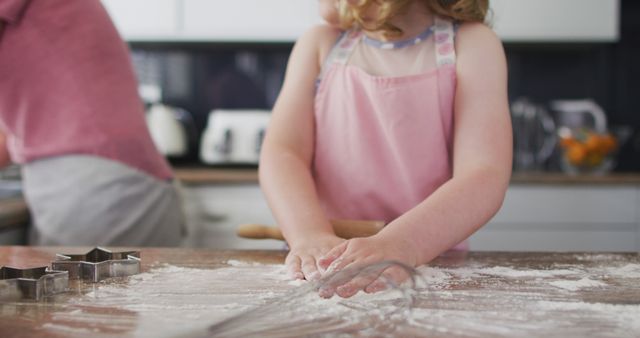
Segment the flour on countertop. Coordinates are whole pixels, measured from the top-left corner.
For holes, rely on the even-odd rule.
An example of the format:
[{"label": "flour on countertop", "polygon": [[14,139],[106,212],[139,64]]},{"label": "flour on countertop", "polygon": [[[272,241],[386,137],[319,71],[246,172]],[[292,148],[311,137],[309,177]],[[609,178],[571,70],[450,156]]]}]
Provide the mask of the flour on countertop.
[{"label": "flour on countertop", "polygon": [[550,282],[549,284],[555,287],[572,291],[575,291],[583,288],[587,288],[602,287],[607,285],[606,283],[599,281],[590,279],[585,277],[579,280],[562,280]]},{"label": "flour on countertop", "polygon": [[[580,273],[580,271],[565,269],[537,270],[517,270],[513,268],[500,266],[500,267],[469,268],[445,269],[437,269],[439,271],[454,275],[459,278],[470,278],[479,277],[483,275],[490,276],[494,276],[510,278],[541,278],[559,276],[575,275]],[[435,269],[428,267],[421,267],[417,270],[428,273],[429,269]]]},{"label": "flour on countertop", "polygon": [[[593,266],[566,266],[543,269],[517,269],[507,266],[478,266],[455,268],[424,266],[417,269],[420,276],[412,294],[401,288],[375,294],[360,293],[349,299],[334,298],[324,300],[318,296],[310,282],[288,280],[285,265],[267,264],[229,260],[227,266],[214,269],[202,269],[161,264],[143,273],[132,276],[120,283],[99,282],[91,292],[76,297],[70,306],[53,314],[54,323],[43,326],[44,330],[72,337],[84,337],[88,332],[81,327],[92,327],[96,322],[111,327],[109,332],[89,332],[96,337],[126,336],[145,337],[201,336],[210,325],[221,322],[230,323],[225,336],[251,336],[255,331],[270,332],[272,337],[313,335],[333,337],[347,329],[362,336],[427,336],[431,337],[506,336],[514,337],[541,336],[557,336],[559,331],[571,336],[588,336],[598,332],[600,336],[627,337],[640,335],[640,289],[636,293],[635,303],[621,305],[594,301],[600,293],[616,290],[616,285],[640,285],[640,264],[601,264]],[[239,325],[233,326],[233,316],[240,316]],[[589,301],[583,301],[582,294],[590,294]],[[599,327],[607,328],[607,332],[593,331]],[[97,309],[109,309],[108,315]]]},{"label": "flour on countertop", "polygon": [[640,278],[640,264],[628,264],[621,267],[612,267],[608,268],[607,273],[614,276],[626,278]]},{"label": "flour on countertop", "polygon": [[254,266],[258,266],[262,265],[262,264],[255,262],[249,262],[237,260],[227,260],[226,262],[229,266],[238,267]]}]

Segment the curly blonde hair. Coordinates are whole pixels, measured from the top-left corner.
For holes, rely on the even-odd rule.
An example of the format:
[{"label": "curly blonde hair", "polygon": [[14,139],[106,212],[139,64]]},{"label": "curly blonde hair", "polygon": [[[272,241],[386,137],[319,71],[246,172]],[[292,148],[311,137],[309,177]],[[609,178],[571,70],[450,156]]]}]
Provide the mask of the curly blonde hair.
[{"label": "curly blonde hair", "polygon": [[[394,25],[390,23],[391,19],[398,15],[406,12],[410,4],[414,1],[419,1],[430,11],[436,15],[459,22],[485,22],[489,8],[489,0],[340,0],[339,5],[340,21],[342,29],[350,29],[356,27],[367,30],[375,31],[382,30],[387,37],[392,37],[402,35],[402,30]],[[379,6],[376,17],[369,21],[365,15],[374,4]]]}]

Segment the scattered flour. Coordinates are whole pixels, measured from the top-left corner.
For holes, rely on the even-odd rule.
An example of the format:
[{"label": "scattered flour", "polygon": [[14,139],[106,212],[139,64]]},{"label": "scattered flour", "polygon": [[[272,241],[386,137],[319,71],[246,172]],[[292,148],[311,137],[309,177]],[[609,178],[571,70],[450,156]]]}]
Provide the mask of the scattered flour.
[{"label": "scattered flour", "polygon": [[575,291],[580,289],[587,288],[603,287],[607,285],[607,284],[600,281],[590,279],[586,277],[579,280],[562,280],[550,282],[549,284],[555,287],[572,291]]},{"label": "scattered flour", "polygon": [[614,276],[618,277],[627,278],[640,278],[640,264],[627,264],[621,267],[612,267],[608,268],[607,273]]},{"label": "scattered flour", "polygon": [[306,285],[308,282],[305,280],[299,279],[295,279],[297,280],[292,280],[288,282],[288,285],[295,286],[299,286]]},{"label": "scattered flour", "polygon": [[519,270],[508,267],[499,266],[493,267],[463,268],[436,268],[427,266],[423,266],[416,269],[422,277],[418,285],[421,287],[426,286],[436,287],[449,284],[453,279],[457,281],[491,277],[494,278],[513,279],[534,278],[538,279],[576,276],[582,273],[576,269],[561,269],[539,270]]},{"label": "scattered flour", "polygon": [[262,264],[255,262],[249,262],[237,260],[235,260],[231,259],[233,260],[229,260],[226,262],[229,266],[238,267],[257,266],[259,266]]},{"label": "scattered flour", "polygon": [[[74,298],[70,307],[52,314],[54,322],[43,326],[44,330],[70,337],[109,337],[113,336],[146,337],[201,336],[213,323],[226,323],[214,336],[262,336],[267,337],[338,336],[337,332],[357,332],[359,336],[463,337],[476,336],[589,336],[603,327],[607,328],[606,336],[619,337],[640,336],[640,308],[640,290],[625,300],[631,304],[618,305],[594,301],[584,303],[573,291],[592,288],[604,291],[615,288],[617,284],[640,285],[640,265],[608,266],[604,264],[590,268],[569,266],[561,269],[536,270],[516,269],[504,266],[483,266],[454,268],[420,267],[418,282],[412,289],[400,288],[377,294],[360,293],[349,299],[337,298],[323,299],[316,294],[313,283],[288,280],[285,265],[256,263],[229,259],[227,266],[215,269],[202,269],[159,264],[149,271],[130,277],[122,283],[98,283],[92,291]],[[110,329],[96,332],[96,324]]]},{"label": "scattered flour", "polygon": [[460,278],[471,278],[478,277],[485,275],[512,278],[545,278],[559,276],[575,275],[580,273],[579,271],[564,269],[540,270],[518,270],[508,267],[497,266],[499,267],[473,268],[443,269],[443,271],[450,273]]},{"label": "scattered flour", "polygon": [[517,270],[512,268],[506,267],[493,267],[489,268],[477,269],[477,274],[483,274],[500,276],[517,278],[530,277],[542,278],[549,277],[559,276],[574,275],[578,273],[577,271],[564,269],[548,270]]},{"label": "scattered flour", "polygon": [[590,253],[583,253],[581,254],[577,254],[573,256],[573,258],[579,261],[614,261],[621,258],[619,257],[621,256],[614,254]]},{"label": "scattered flour", "polygon": [[[202,329],[215,322],[264,304],[270,300],[279,297],[290,289],[283,265],[250,264],[239,261],[231,261],[229,266],[217,269],[202,269],[182,267],[171,265],[160,265],[148,271],[128,278],[128,282],[115,284],[105,283],[96,284],[95,289],[72,302],[74,307],[71,311],[54,313],[54,319],[64,324],[79,323],[91,326],[97,323],[108,324],[115,331],[134,332],[132,336],[140,336],[169,337],[184,334],[185,328],[194,329]],[[115,308],[120,310],[104,315],[90,310],[96,308]],[[107,332],[101,332],[108,336]]]},{"label": "scattered flour", "polygon": [[70,326],[53,324],[49,323],[42,324],[42,328],[47,330],[54,331],[61,333],[65,333],[71,336],[76,336],[76,335],[80,336],[91,335],[96,332],[92,329],[88,328],[75,328]]},{"label": "scattered flour", "polygon": [[636,304],[616,304],[598,303],[580,302],[540,301],[535,303],[535,308],[546,311],[553,312],[571,313],[575,316],[577,314],[586,317],[598,318],[600,322],[605,322],[601,319],[607,319],[608,324],[619,323],[619,326],[611,331],[621,331],[620,337],[636,337],[640,336],[640,309],[640,305]]}]

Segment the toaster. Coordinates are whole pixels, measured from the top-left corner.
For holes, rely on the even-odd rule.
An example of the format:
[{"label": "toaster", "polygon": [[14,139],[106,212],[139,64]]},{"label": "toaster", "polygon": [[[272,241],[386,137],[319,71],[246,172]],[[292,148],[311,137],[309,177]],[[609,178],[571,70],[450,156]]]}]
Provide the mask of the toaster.
[{"label": "toaster", "polygon": [[200,147],[200,158],[203,163],[215,165],[258,165],[261,147],[271,115],[269,110],[229,110],[217,109],[210,112],[207,125],[202,135]]}]

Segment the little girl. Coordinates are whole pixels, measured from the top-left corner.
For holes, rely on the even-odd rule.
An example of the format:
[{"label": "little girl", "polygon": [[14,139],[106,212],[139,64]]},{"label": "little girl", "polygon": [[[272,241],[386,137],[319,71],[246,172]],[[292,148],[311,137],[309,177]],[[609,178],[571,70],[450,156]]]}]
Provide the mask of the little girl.
[{"label": "little girl", "polygon": [[[450,248],[466,249],[466,239],[488,221],[501,207],[511,174],[512,135],[508,109],[506,61],[500,40],[484,23],[489,0],[320,0],[320,12],[329,24],[313,28],[300,38],[293,50],[282,90],[273,110],[272,121],[264,143],[260,166],[260,182],[290,248],[286,263],[292,278],[315,280],[326,272],[389,260],[397,261],[413,266],[424,264]],[[388,225],[372,237],[344,240],[334,235],[329,219],[384,220]],[[381,284],[373,277],[354,279],[334,290],[341,296],[348,297],[361,290],[374,292]],[[387,278],[394,278],[394,271],[386,271]]]}]

